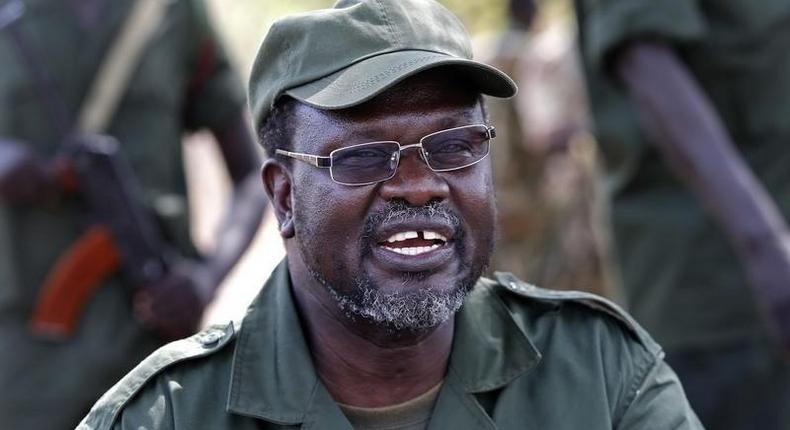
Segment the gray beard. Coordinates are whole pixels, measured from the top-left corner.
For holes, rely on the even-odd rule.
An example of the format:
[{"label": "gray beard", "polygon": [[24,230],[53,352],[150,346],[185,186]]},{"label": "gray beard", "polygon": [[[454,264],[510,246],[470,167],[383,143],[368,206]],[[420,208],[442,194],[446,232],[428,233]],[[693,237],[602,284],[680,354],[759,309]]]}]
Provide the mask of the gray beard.
[{"label": "gray beard", "polygon": [[369,280],[356,280],[357,287],[352,294],[344,294],[330,284],[318,273],[310,269],[314,278],[326,288],[346,317],[352,320],[359,318],[372,322],[382,327],[396,331],[422,331],[439,326],[451,318],[461,308],[466,297],[472,289],[479,274],[472,280],[465,280],[450,291],[436,291],[431,288],[421,288],[413,292],[386,293],[380,290]]},{"label": "gray beard", "polygon": [[[473,263],[467,276],[463,277],[452,289],[434,288],[429,284],[406,292],[384,292],[365,274],[361,273],[349,280],[356,288],[345,288],[352,292],[344,293],[340,285],[335,285],[324,277],[318,269],[318,262],[311,255],[308,249],[301,242],[300,252],[313,278],[327,289],[346,318],[351,320],[362,319],[393,331],[424,331],[438,326],[451,318],[462,306],[464,301],[485,269],[492,249],[489,249],[484,260]],[[378,224],[394,219],[407,220],[421,216],[430,218],[441,217],[450,221],[456,227],[457,251],[462,260],[467,253],[462,245],[464,236],[458,217],[442,205],[433,202],[421,207],[410,207],[402,203],[393,203],[385,210],[371,216],[366,221],[365,232],[360,245],[360,252],[363,257],[369,255],[373,245],[372,234]],[[401,280],[404,286],[415,281],[422,282],[431,276],[429,272],[404,273]],[[339,263],[336,271],[348,273]]]}]

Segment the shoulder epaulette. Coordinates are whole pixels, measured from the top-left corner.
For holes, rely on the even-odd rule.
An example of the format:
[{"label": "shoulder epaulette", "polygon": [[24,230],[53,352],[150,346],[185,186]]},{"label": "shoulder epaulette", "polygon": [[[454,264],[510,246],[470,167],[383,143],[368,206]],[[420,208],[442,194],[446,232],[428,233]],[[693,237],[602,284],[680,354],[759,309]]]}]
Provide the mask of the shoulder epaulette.
[{"label": "shoulder epaulette", "polygon": [[520,296],[536,300],[558,302],[572,302],[581,304],[596,311],[601,312],[615,319],[631,333],[652,353],[656,355],[663,355],[661,348],[643,328],[624,310],[618,305],[607,299],[588,292],[569,290],[554,290],[541,288],[521,280],[507,272],[495,272],[495,277],[500,286]]},{"label": "shoulder epaulette", "polygon": [[226,324],[212,326],[192,336],[168,344],[160,348],[146,358],[101,397],[85,419],[80,424],[76,430],[102,430],[111,428],[122,408],[144,387],[147,382],[169,367],[182,362],[210,355],[220,350],[235,337],[234,322]]}]

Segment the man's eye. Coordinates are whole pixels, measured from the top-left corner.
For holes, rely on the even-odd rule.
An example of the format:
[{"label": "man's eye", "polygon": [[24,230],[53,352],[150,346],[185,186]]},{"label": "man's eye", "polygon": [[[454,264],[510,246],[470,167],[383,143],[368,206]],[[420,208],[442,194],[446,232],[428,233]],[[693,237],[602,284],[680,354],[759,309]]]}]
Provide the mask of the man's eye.
[{"label": "man's eye", "polygon": [[379,150],[364,149],[355,151],[351,154],[349,154],[349,157],[364,158],[387,158],[389,155],[383,151]]},{"label": "man's eye", "polygon": [[469,152],[471,149],[469,142],[461,140],[448,140],[436,145],[432,152],[436,154],[441,154]]},{"label": "man's eye", "polygon": [[388,161],[392,155],[389,151],[383,149],[371,148],[362,148],[351,151],[347,151],[336,154],[332,164],[339,166],[341,165],[349,167],[371,167],[378,166]]}]

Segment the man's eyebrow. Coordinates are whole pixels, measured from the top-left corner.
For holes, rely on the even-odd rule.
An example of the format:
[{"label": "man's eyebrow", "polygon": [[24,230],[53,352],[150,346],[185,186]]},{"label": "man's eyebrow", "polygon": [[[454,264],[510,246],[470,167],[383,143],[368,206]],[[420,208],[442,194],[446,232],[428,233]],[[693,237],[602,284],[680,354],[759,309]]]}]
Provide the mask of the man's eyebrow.
[{"label": "man's eyebrow", "polygon": [[[459,125],[459,121],[458,118],[448,117],[444,118],[442,118],[440,122],[440,127],[443,128],[451,128],[455,127]],[[466,113],[463,114],[463,119],[470,120],[471,120],[471,116]]]},{"label": "man's eyebrow", "polygon": [[450,117],[442,118],[440,122],[440,127],[445,128],[452,128],[460,126],[473,124],[479,122],[474,113],[470,111],[465,111],[458,117]]},{"label": "man's eyebrow", "polygon": [[[389,131],[387,128],[374,125],[369,125],[354,130],[354,141],[361,140],[365,141],[382,140],[382,136]],[[465,111],[458,117],[445,117],[440,119],[436,131],[443,129],[456,127],[471,124],[476,120],[474,113],[475,112]]]},{"label": "man's eyebrow", "polygon": [[355,139],[362,139],[385,140],[381,138],[385,133],[385,128],[381,127],[373,126],[367,126],[354,130]]},{"label": "man's eyebrow", "polygon": [[[474,120],[474,116],[467,112],[462,115],[462,118],[454,117],[448,117],[440,119],[435,131],[457,127],[469,123]],[[367,139],[382,140],[382,137],[387,133],[388,129],[382,127],[372,126],[356,129],[354,133],[356,139]]]}]

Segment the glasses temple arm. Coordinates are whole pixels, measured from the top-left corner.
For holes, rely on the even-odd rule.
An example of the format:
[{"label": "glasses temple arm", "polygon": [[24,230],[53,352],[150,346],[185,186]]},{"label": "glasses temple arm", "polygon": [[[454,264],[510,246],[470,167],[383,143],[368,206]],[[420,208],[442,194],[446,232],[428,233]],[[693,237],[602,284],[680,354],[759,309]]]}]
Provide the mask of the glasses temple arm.
[{"label": "glasses temple arm", "polygon": [[327,168],[331,167],[331,157],[327,156],[320,156],[309,154],[293,152],[280,149],[278,149],[274,152],[277,154],[286,156],[301,161],[308,163],[316,167],[323,168]]}]

